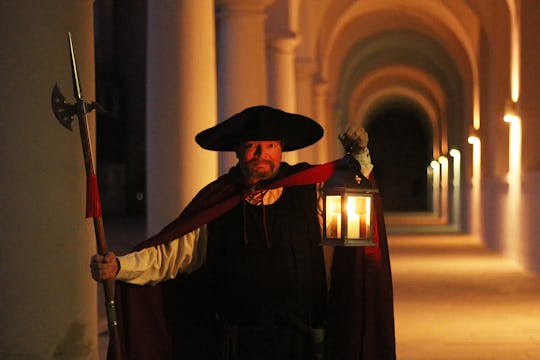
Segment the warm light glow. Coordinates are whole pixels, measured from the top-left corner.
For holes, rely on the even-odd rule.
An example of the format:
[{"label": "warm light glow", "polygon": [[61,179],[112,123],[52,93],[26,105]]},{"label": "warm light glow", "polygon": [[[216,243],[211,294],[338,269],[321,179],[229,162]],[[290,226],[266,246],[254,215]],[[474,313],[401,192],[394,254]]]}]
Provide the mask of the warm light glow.
[{"label": "warm light glow", "polygon": [[521,121],[517,110],[518,104],[512,101],[508,101],[506,107],[506,111],[503,118],[505,122],[509,124],[509,172],[508,176],[515,178],[519,176],[521,165],[521,146],[522,138]]},{"label": "warm light glow", "polygon": [[326,238],[341,238],[341,196],[340,195],[326,196]]},{"label": "warm light glow", "polygon": [[448,165],[448,158],[444,156],[440,156],[438,160],[440,164],[444,165]]},{"label": "warm light glow", "polygon": [[444,156],[440,156],[438,160],[438,161],[441,165],[441,186],[446,187],[447,187],[448,183],[448,167],[449,161],[448,163],[448,158]]},{"label": "warm light glow", "polygon": [[441,205],[440,207],[441,211],[440,216],[445,220],[447,219],[448,201],[448,191],[449,191],[448,187],[449,175],[448,162],[448,158],[444,156],[440,156],[438,161],[441,165],[441,172],[440,176],[441,188]]},{"label": "warm light glow", "polygon": [[[346,227],[346,238],[351,239],[363,239],[368,237],[371,233],[371,197],[359,195],[348,195],[346,201],[347,220]],[[342,224],[341,201],[341,196],[337,195],[328,195],[326,198],[326,238],[339,239],[342,237]]]},{"label": "warm light glow", "polygon": [[478,185],[480,181],[481,159],[481,143],[480,139],[476,136],[469,136],[468,141],[469,144],[473,145],[473,172],[472,177],[474,185]]},{"label": "warm light glow", "polygon": [[369,234],[371,212],[370,214],[371,206],[371,198],[368,196],[347,196],[347,238],[366,238]]},{"label": "warm light glow", "polygon": [[505,122],[510,123],[514,122],[515,121],[519,121],[520,118],[517,115],[513,114],[505,114],[503,118]]},{"label": "warm light glow", "polygon": [[516,4],[516,0],[506,0],[510,15],[510,27],[511,31],[510,44],[510,71],[511,93],[512,102],[516,102],[519,100],[520,92],[520,74],[521,60],[520,56],[521,48],[520,20],[519,8]]},{"label": "warm light glow", "polygon": [[459,150],[455,149],[451,149],[449,153],[449,154],[453,159],[453,186],[455,187],[460,186],[460,176],[461,158],[461,154]]},{"label": "warm light glow", "polygon": [[480,141],[478,137],[474,136],[469,136],[468,139],[468,143],[473,145],[478,144],[480,144]]},{"label": "warm light glow", "polygon": [[509,180],[511,178],[518,179],[521,171],[521,154],[522,136],[521,121],[520,117],[516,115],[511,115],[508,122],[505,115],[505,121],[509,123]]},{"label": "warm light glow", "polygon": [[430,165],[433,170],[433,188],[437,188],[437,190],[440,186],[440,164],[438,161],[434,160],[430,163]]},{"label": "warm light glow", "polygon": [[461,158],[461,154],[459,150],[455,149],[451,149],[449,154],[453,159],[453,179],[452,183],[453,187],[453,223],[460,227],[461,221],[460,208],[461,210],[460,191],[460,178]]},{"label": "warm light glow", "polygon": [[456,149],[451,149],[449,153],[450,156],[455,157],[460,157],[460,151]]},{"label": "warm light glow", "polygon": [[479,94],[480,90],[479,89],[478,80],[476,80],[474,86],[473,90],[474,94],[473,105],[473,127],[476,131],[480,129],[480,115]]},{"label": "warm light glow", "polygon": [[508,187],[506,209],[506,222],[505,226],[506,232],[504,247],[504,253],[513,258],[518,258],[522,252],[520,242],[514,239],[520,239],[521,229],[519,222],[514,219],[519,216],[522,207],[521,202],[522,195],[521,192],[521,147],[522,137],[521,120],[518,115],[514,115],[510,118],[509,125],[509,156],[508,173],[507,175]]},{"label": "warm light glow", "polygon": [[477,236],[480,232],[480,190],[481,168],[481,143],[480,139],[476,136],[469,136],[468,141],[473,147],[472,162],[472,179],[471,202],[471,232]]},{"label": "warm light glow", "polygon": [[432,173],[432,207],[434,214],[440,214],[440,165],[438,161],[433,160],[430,165],[433,170]]}]

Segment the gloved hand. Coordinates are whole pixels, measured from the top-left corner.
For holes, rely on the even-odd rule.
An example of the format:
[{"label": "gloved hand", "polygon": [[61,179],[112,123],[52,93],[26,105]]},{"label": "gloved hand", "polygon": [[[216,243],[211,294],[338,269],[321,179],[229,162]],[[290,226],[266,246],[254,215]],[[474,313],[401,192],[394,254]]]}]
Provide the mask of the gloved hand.
[{"label": "gloved hand", "polygon": [[363,127],[353,127],[349,126],[345,132],[341,133],[338,137],[347,151],[354,155],[359,154],[363,149],[367,148],[369,138],[368,134]]},{"label": "gloved hand", "polygon": [[360,164],[362,173],[368,179],[373,169],[369,152],[367,145],[368,145],[369,137],[367,131],[362,127],[353,127],[349,126],[345,132],[341,133],[338,137],[342,143],[346,151],[350,152]]}]

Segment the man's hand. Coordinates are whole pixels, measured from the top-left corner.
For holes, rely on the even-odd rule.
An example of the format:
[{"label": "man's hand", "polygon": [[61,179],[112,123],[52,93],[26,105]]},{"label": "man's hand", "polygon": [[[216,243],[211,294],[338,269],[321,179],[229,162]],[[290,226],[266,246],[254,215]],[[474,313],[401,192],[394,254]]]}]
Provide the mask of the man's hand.
[{"label": "man's hand", "polygon": [[339,138],[346,150],[350,151],[353,154],[358,154],[367,147],[369,139],[368,134],[363,127],[349,127],[345,132],[340,134]]},{"label": "man's hand", "polygon": [[110,279],[114,279],[119,270],[119,264],[117,260],[116,256],[113,252],[109,252],[104,256],[96,254],[91,257],[90,266],[92,278],[96,281],[102,281]]}]

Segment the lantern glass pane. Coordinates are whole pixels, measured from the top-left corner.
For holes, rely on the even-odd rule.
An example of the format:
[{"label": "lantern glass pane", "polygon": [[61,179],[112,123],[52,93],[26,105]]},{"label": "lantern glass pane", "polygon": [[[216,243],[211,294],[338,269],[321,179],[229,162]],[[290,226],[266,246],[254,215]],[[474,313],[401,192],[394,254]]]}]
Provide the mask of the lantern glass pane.
[{"label": "lantern glass pane", "polygon": [[333,238],[337,239],[341,238],[341,196],[337,195],[327,195],[326,198],[326,238]]},{"label": "lantern glass pane", "polygon": [[371,196],[353,195],[349,195],[347,198],[347,215],[348,219],[347,228],[347,238],[352,239],[362,239],[367,237],[370,235],[371,209]]}]

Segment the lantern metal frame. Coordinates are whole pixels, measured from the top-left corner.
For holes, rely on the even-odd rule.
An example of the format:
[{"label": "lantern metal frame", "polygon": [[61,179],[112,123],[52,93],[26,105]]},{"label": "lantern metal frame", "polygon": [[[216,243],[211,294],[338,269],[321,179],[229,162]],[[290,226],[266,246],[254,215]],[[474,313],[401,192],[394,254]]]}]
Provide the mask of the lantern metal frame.
[{"label": "lantern metal frame", "polygon": [[[322,245],[345,246],[373,246],[378,245],[374,242],[373,235],[373,231],[375,218],[374,211],[374,196],[378,193],[378,189],[374,188],[366,177],[362,174],[360,164],[350,153],[346,153],[346,155],[336,163],[336,167],[334,175],[324,183],[322,190],[323,199],[323,236]],[[366,208],[364,222],[362,223],[361,214],[355,214],[359,216],[354,223],[349,219],[348,208],[348,202],[350,197],[364,198],[369,205],[369,209]],[[339,196],[339,213],[335,210],[328,209],[328,196]],[[358,228],[357,237],[350,236],[349,230]],[[334,230],[329,232],[330,224]],[[366,229],[362,233],[362,227]]]}]

